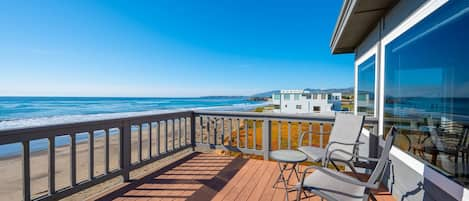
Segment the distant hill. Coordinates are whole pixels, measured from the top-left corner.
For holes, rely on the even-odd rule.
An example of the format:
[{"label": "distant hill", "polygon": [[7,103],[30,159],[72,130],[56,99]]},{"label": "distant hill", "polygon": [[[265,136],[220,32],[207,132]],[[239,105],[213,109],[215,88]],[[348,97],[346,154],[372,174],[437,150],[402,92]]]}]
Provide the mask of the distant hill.
[{"label": "distant hill", "polygon": [[[315,93],[338,93],[349,94],[353,94],[354,90],[353,86],[348,88],[340,88],[322,89],[317,89],[309,88],[303,89]],[[250,97],[262,98],[267,97],[271,97],[273,93],[280,93],[280,90],[271,90],[273,91],[269,91],[256,94],[255,94]]]}]

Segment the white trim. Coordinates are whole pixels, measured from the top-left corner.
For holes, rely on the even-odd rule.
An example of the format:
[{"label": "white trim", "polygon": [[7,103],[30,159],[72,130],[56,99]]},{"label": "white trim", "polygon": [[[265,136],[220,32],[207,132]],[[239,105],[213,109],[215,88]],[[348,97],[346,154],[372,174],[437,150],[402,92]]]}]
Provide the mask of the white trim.
[{"label": "white trim", "polygon": [[424,173],[425,166],[424,164],[408,154],[401,150],[395,146],[393,146],[390,152],[391,155],[404,162],[405,160],[405,164],[413,170],[421,175],[425,174]]},{"label": "white trim", "polygon": [[463,192],[463,195],[461,200],[465,201],[469,201],[469,191],[466,187]]}]

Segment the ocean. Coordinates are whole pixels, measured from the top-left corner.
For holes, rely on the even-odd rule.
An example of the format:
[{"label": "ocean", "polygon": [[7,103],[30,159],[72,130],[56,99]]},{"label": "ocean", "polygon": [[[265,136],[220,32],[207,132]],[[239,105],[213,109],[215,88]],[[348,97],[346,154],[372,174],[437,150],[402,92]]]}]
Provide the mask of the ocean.
[{"label": "ocean", "polygon": [[[37,126],[83,121],[140,115],[154,114],[171,111],[200,109],[207,110],[232,111],[247,111],[266,104],[265,102],[250,101],[244,98],[220,97],[194,98],[129,98],[75,97],[0,97],[0,130]],[[15,155],[20,153],[21,148],[19,144],[10,144],[8,145],[0,145],[0,157]],[[31,142],[31,151],[38,151],[47,149],[47,140],[37,140]],[[60,146],[68,143],[68,137],[58,137],[55,145]],[[82,141],[87,140],[85,136],[81,137],[77,135],[77,141]],[[96,137],[102,136],[102,133],[96,133]]]}]

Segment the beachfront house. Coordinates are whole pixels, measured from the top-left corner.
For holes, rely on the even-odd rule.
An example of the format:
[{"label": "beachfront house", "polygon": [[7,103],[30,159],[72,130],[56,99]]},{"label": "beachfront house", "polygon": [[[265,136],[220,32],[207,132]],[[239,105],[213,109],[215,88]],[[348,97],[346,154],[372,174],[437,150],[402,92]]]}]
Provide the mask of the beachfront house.
[{"label": "beachfront house", "polygon": [[295,114],[298,113],[312,113],[333,114],[333,111],[341,111],[341,93],[312,92],[307,90],[281,90],[280,93],[272,93],[272,103],[274,106],[274,112]]},{"label": "beachfront house", "polygon": [[469,1],[447,1],[443,0],[423,1],[419,0],[409,1],[386,0],[381,1],[345,0],[336,25],[331,43],[332,54],[351,53],[355,55],[355,113],[376,117],[379,121],[379,134],[384,135],[392,125],[396,125],[400,131],[400,135],[392,150],[392,164],[386,184],[394,196],[400,200],[469,200],[469,150],[467,145],[469,116],[469,58],[468,42],[469,28]]}]

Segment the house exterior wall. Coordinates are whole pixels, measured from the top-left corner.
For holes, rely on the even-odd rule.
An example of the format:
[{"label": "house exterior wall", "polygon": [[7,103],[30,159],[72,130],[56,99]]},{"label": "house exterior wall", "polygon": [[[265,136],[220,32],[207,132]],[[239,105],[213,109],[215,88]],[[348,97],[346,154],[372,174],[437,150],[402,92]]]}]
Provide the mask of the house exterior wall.
[{"label": "house exterior wall", "polygon": [[[375,87],[376,97],[375,103],[376,111],[376,116],[379,120],[379,135],[383,135],[384,131],[383,115],[384,113],[384,72],[385,68],[384,63],[384,49],[387,44],[440,7],[448,1],[442,0],[427,1],[421,0],[414,1],[401,1],[390,10],[380,21],[367,37],[355,50],[355,85],[356,87],[358,82],[358,65],[375,54],[376,56],[376,89]],[[453,181],[419,160],[401,150],[394,146],[391,151],[391,158],[392,164],[388,172],[384,182],[393,194],[399,200],[469,200],[469,190]],[[357,89],[355,88],[355,102],[357,102]],[[355,112],[358,110],[355,103]]]},{"label": "house exterior wall", "polygon": [[[335,110],[340,112],[341,106],[341,93],[311,93],[307,91],[299,90],[281,90],[280,94],[272,94],[272,104],[278,107],[274,112],[287,113],[293,114],[300,113],[331,113]],[[319,107],[319,111],[315,110]]]}]

